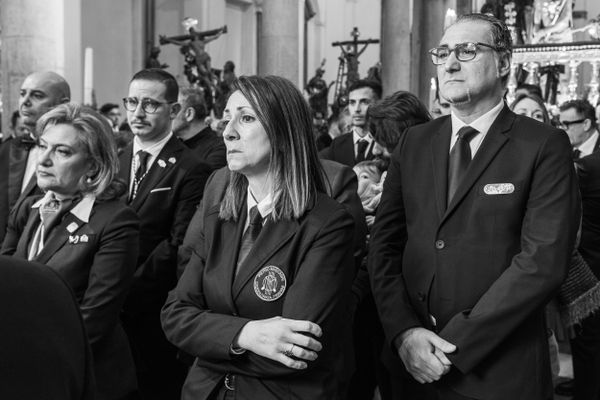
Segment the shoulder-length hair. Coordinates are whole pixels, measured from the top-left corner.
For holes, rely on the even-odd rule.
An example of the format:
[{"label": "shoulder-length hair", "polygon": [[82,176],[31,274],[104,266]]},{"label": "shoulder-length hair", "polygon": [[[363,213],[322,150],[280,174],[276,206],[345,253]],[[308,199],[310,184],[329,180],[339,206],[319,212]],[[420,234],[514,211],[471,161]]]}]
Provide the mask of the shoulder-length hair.
[{"label": "shoulder-length hair", "polygon": [[[252,106],[270,141],[271,147],[268,174],[273,190],[273,210],[269,217],[275,221],[285,219],[296,219],[302,216],[309,207],[317,191],[325,192],[322,166],[319,160],[313,133],[311,110],[299,90],[287,79],[275,76],[242,76],[233,82],[231,92],[239,91]],[[247,180],[244,175],[231,171],[230,182],[220,209],[220,218],[227,220],[237,220],[247,193]]]},{"label": "shoulder-length hair", "polygon": [[107,200],[119,197],[127,189],[124,183],[116,179],[119,167],[116,145],[111,128],[105,118],[90,108],[74,103],[66,103],[58,106],[49,111],[37,121],[36,131],[40,137],[45,130],[52,126],[63,124],[71,126],[79,132],[78,139],[92,162],[91,170],[95,173],[91,176],[83,175],[79,183],[79,188],[82,194],[93,194],[100,200]]}]

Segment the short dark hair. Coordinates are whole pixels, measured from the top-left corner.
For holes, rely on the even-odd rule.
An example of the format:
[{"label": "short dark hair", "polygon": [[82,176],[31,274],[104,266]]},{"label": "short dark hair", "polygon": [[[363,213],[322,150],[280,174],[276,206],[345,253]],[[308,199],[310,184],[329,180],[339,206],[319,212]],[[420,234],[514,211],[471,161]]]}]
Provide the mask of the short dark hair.
[{"label": "short dark hair", "polygon": [[182,99],[181,105],[183,110],[189,108],[193,108],[195,112],[195,116],[194,119],[199,120],[204,120],[209,114],[204,95],[203,91],[197,87],[185,87],[180,89],[180,96]]},{"label": "short dark hair", "polygon": [[396,146],[408,128],[431,120],[431,116],[426,107],[416,95],[406,91],[398,91],[383,99],[370,105],[367,111],[367,118],[369,122],[369,130],[375,141],[385,146],[387,150],[391,152]]},{"label": "short dark hair", "polygon": [[348,94],[356,90],[364,88],[368,88],[372,89],[376,96],[376,99],[380,99],[382,95],[382,86],[378,82],[371,80],[357,80],[349,86],[348,90]]},{"label": "short dark hair", "polygon": [[[451,26],[464,22],[479,22],[486,23],[489,27],[492,44],[496,47],[496,51],[501,55],[507,56],[510,62],[512,55],[512,40],[510,31],[504,22],[495,17],[488,14],[474,13],[459,16],[454,24],[450,25]],[[501,79],[504,86],[507,83],[510,75],[508,74]]]},{"label": "short dark hair", "polygon": [[179,87],[176,80],[174,76],[162,69],[158,68],[148,68],[150,69],[145,69],[138,72],[131,79],[130,83],[136,80],[144,80],[156,82],[159,82],[165,85],[166,89],[165,94],[165,99],[169,102],[177,102],[178,95],[179,91]]},{"label": "short dark hair", "polygon": [[[238,91],[249,102],[269,139],[271,147],[270,152],[269,173],[273,190],[273,210],[269,216],[273,221],[296,219],[305,213],[317,192],[325,192],[324,173],[320,163],[313,133],[311,109],[299,89],[288,80],[277,76],[241,76],[232,83],[232,93]],[[230,182],[220,209],[220,218],[227,220],[237,220],[239,211],[247,193],[247,180],[244,175],[231,171]],[[227,136],[228,126],[222,136]]]},{"label": "short dark hair", "polygon": [[570,100],[560,105],[559,110],[562,112],[572,108],[574,108],[578,114],[580,114],[586,119],[590,119],[592,128],[596,128],[597,124],[595,112],[595,108],[587,100],[579,99]]},{"label": "short dark hair", "polygon": [[115,108],[119,108],[119,105],[114,103],[104,103],[99,110],[99,112],[103,115],[107,115],[111,110]]}]

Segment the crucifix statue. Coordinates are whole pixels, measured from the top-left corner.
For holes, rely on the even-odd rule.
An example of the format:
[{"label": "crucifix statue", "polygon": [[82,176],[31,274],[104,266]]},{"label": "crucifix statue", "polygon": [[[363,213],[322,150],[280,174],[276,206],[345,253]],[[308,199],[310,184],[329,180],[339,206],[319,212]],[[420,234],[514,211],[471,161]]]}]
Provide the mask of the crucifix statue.
[{"label": "crucifix statue", "polygon": [[376,44],[380,42],[379,39],[371,39],[359,40],[360,33],[357,27],[354,27],[350,35],[354,38],[348,41],[341,41],[333,42],[332,46],[340,47],[342,53],[340,57],[339,56],[340,64],[338,71],[338,76],[336,80],[335,93],[336,99],[342,91],[341,84],[344,68],[346,72],[346,88],[353,84],[356,81],[360,79],[359,72],[358,73],[359,58],[370,44]]},{"label": "crucifix statue", "polygon": [[180,46],[180,50],[185,58],[184,72],[190,84],[199,86],[204,89],[208,108],[212,110],[213,100],[213,93],[215,88],[216,80],[211,65],[211,58],[205,48],[206,44],[219,38],[222,34],[227,33],[227,26],[225,25],[220,28],[204,31],[197,31],[196,28],[198,23],[197,19],[187,17],[183,20],[182,24],[188,32],[188,34],[168,37],[160,34],[159,41],[160,45],[173,44]]}]

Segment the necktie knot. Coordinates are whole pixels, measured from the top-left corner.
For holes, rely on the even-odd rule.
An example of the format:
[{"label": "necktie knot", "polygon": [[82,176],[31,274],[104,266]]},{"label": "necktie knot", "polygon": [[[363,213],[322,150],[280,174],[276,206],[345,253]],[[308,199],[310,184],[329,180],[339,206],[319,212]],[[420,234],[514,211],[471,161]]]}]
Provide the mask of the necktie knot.
[{"label": "necktie knot", "polygon": [[262,221],[263,219],[261,215],[258,210],[257,206],[253,206],[250,210],[249,215],[249,228],[247,229],[255,228],[259,226],[262,227]]},{"label": "necktie knot", "polygon": [[459,140],[464,140],[462,141],[470,142],[477,133],[479,133],[477,130],[469,126],[465,126],[461,128],[460,128],[457,134]]},{"label": "necktie knot", "polygon": [[579,159],[581,155],[581,151],[578,149],[573,149],[572,153],[572,157],[574,161],[575,160]]},{"label": "necktie knot", "polygon": [[144,176],[146,173],[147,167],[147,163],[150,156],[150,153],[147,152],[142,150],[140,150],[136,153],[137,161],[137,166],[136,170],[135,177],[137,180],[141,180]]}]

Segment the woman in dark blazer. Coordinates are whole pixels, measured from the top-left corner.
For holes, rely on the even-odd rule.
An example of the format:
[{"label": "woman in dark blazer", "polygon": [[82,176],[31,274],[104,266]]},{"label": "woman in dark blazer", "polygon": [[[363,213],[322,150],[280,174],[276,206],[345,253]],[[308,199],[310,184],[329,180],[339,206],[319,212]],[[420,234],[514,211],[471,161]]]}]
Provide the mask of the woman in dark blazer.
[{"label": "woman in dark blazer", "polygon": [[183,389],[183,399],[336,399],[341,398],[342,346],[350,333],[349,302],[353,276],[354,220],[341,205],[326,195],[322,172],[312,134],[310,111],[301,94],[289,81],[278,77],[241,77],[235,83],[224,113],[228,123],[223,135],[227,148],[228,169],[222,169],[213,174],[205,190],[206,196],[199,210],[200,238],[196,244],[191,258],[177,286],[170,294],[162,312],[162,322],[167,338],[182,350],[196,357]]},{"label": "woman in dark blazer", "polygon": [[92,349],[97,386],[96,399],[125,399],[137,386],[133,361],[127,339],[119,321],[119,314],[133,276],[137,254],[139,222],[135,213],[117,200],[125,188],[124,184],[115,180],[118,163],[115,143],[108,122],[93,110],[70,103],[58,106],[40,118],[37,129],[41,134],[38,140],[39,155],[36,173],[38,186],[46,193],[42,196],[33,196],[24,200],[11,214],[7,234],[2,246],[2,253],[46,264],[60,274],[71,287],[79,303]]}]

